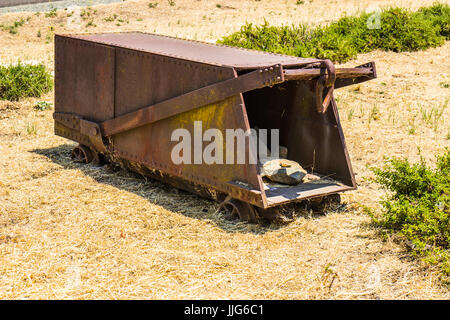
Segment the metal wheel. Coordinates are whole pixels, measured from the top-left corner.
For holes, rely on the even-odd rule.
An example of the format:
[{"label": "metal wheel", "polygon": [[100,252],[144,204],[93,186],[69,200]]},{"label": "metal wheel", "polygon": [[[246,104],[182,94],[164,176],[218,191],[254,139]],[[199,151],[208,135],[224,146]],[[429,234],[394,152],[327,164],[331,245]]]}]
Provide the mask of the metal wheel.
[{"label": "metal wheel", "polygon": [[341,202],[341,198],[340,194],[332,194],[324,197],[324,202],[329,205],[339,205]]},{"label": "metal wheel", "polygon": [[266,209],[258,208],[257,206],[256,210],[258,211],[260,217],[265,220],[271,222],[281,223],[285,223],[290,221],[286,216],[282,214],[282,209],[279,205],[278,207],[274,207]]},{"label": "metal wheel", "polygon": [[220,204],[220,210],[224,210],[232,219],[240,218],[240,221],[252,223],[256,223],[258,219],[258,214],[256,210],[253,206],[249,204],[236,199],[233,199],[228,197]]},{"label": "metal wheel", "polygon": [[326,196],[325,196],[322,202],[322,206],[324,207],[324,210],[338,210],[341,206],[341,198],[339,194],[334,194]]},{"label": "metal wheel", "polygon": [[92,152],[89,147],[80,144],[73,149],[71,153],[71,157],[74,161],[78,163],[82,163],[86,164],[91,162],[94,158],[94,156]]},{"label": "metal wheel", "polygon": [[317,213],[325,213],[329,210],[336,210],[340,207],[341,203],[341,198],[339,194],[333,194],[325,196],[311,199],[310,199],[308,204],[310,209]]},{"label": "metal wheel", "polygon": [[93,157],[91,163],[95,165],[96,166],[103,166],[107,161],[104,155],[101,154],[92,150],[91,150]]}]

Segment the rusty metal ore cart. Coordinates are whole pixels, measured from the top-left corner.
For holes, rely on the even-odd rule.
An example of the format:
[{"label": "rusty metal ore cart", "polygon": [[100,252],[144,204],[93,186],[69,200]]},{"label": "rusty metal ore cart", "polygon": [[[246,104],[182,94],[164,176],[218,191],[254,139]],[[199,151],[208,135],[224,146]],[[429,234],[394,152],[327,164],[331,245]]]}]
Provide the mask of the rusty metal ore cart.
[{"label": "rusty metal ore cart", "polygon": [[[355,182],[333,94],[333,89],[373,79],[376,75],[374,62],[353,68],[336,69],[329,60],[307,59],[185,40],[158,35],[132,32],[124,33],[76,35],[55,35],[55,134],[79,142],[71,155],[80,161],[89,162],[100,157],[119,164],[143,175],[152,177],[183,189],[222,201],[225,208],[232,209],[232,213],[247,221],[273,217],[274,208],[299,200],[321,197],[356,188]],[[280,145],[288,147],[288,159],[298,162],[305,169],[334,179],[335,183],[302,183],[295,186],[270,187],[262,180],[259,164],[174,164],[171,158],[171,150],[178,142],[170,140],[174,129],[185,128],[194,136],[194,124],[197,120],[203,122],[203,129],[216,128],[225,134],[226,129],[242,129],[246,131],[253,127],[280,130]]]}]

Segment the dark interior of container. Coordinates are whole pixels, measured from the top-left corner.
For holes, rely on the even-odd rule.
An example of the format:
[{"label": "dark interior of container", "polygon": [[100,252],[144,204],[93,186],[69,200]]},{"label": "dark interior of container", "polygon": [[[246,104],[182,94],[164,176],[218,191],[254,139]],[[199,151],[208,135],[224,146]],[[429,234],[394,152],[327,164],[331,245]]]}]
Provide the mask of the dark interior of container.
[{"label": "dark interior of container", "polygon": [[[277,85],[247,92],[243,94],[249,122],[252,128],[269,129],[280,129],[280,145],[288,148],[288,159],[296,161],[309,172],[313,171],[314,173],[326,176],[353,188],[354,184],[353,175],[347,153],[344,140],[338,118],[337,110],[334,101],[330,105],[326,113],[322,114],[316,111],[315,87],[313,81],[288,81]],[[270,149],[270,133],[268,133],[268,145]]]}]

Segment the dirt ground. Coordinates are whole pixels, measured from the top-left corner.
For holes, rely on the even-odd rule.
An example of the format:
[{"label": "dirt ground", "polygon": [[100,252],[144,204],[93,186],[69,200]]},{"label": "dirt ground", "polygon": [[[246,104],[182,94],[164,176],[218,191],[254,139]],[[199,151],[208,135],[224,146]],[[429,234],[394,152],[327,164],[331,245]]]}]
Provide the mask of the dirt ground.
[{"label": "dirt ground", "polygon": [[[137,299],[216,299],[450,299],[450,291],[438,281],[438,270],[424,265],[393,239],[382,240],[362,210],[363,205],[379,208],[378,201],[384,192],[366,178],[371,177],[368,167],[382,165],[383,156],[399,156],[417,160],[420,152],[428,160],[433,160],[435,154],[450,146],[449,96],[450,70],[449,59],[450,45],[448,41],[444,46],[414,53],[394,53],[377,51],[360,56],[344,65],[355,66],[370,61],[377,62],[378,79],[362,84],[337,90],[335,94],[350,155],[359,185],[358,190],[341,195],[348,208],[343,212],[327,212],[324,216],[304,212],[292,223],[281,226],[262,226],[226,221],[217,210],[216,203],[113,168],[74,164],[70,158],[70,151],[75,144],[53,134],[52,110],[36,111],[32,108],[36,101],[53,101],[53,92],[38,99],[24,99],[18,102],[0,101],[0,299]],[[137,30],[208,41],[213,41],[237,29],[246,21],[260,23],[265,19],[274,24],[330,22],[347,13],[359,12],[371,5],[386,6],[392,1],[309,1],[297,6],[295,0],[283,1],[208,1],[176,0],[172,7],[168,1],[128,1],[119,4],[101,5],[77,11],[85,14],[79,18],[69,10],[57,12],[55,17],[32,13],[17,13],[0,16],[0,24],[9,25],[22,17],[26,21],[16,35],[0,30],[0,64],[28,60],[43,62],[53,69],[53,33],[69,33]],[[414,8],[430,4],[434,1],[397,1],[395,5]],[[442,110],[441,116],[428,118],[428,114]],[[149,2],[159,4],[149,9]]]}]

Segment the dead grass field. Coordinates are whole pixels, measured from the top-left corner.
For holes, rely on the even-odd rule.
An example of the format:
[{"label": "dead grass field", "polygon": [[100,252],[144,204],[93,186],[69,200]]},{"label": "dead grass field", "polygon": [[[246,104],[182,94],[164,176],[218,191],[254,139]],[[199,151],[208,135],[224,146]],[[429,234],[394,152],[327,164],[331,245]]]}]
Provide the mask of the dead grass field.
[{"label": "dead grass field", "polygon": [[[370,224],[370,219],[362,213],[361,205],[375,206],[384,192],[366,180],[371,175],[367,167],[381,165],[383,156],[403,156],[416,161],[419,157],[418,148],[428,161],[450,144],[450,112],[448,107],[450,72],[449,58],[450,46],[449,41],[442,47],[414,53],[390,53],[378,51],[362,55],[345,65],[351,66],[374,60],[377,64],[378,79],[336,91],[336,95],[344,132],[359,186],[358,190],[344,194],[342,199],[348,204],[346,212],[329,212],[322,216],[301,213],[301,217],[288,225],[266,227],[226,221],[217,211],[217,203],[108,167],[74,164],[70,159],[70,150],[75,144],[53,134],[52,111],[34,111],[33,106],[36,101],[53,101],[53,92],[38,99],[25,99],[18,102],[0,101],[0,299],[94,299],[177,299],[194,298],[244,299],[248,298],[277,299],[450,299],[450,291],[439,282],[437,270],[423,265],[392,239],[382,241]],[[57,17],[22,13],[0,16],[0,24],[9,24],[20,18],[31,17],[15,36],[0,30],[0,63],[14,62],[18,59],[42,61],[53,69],[53,44],[51,40],[53,33],[139,30],[208,41],[213,41],[237,29],[246,21],[262,22],[265,17],[270,23],[325,22],[336,19],[343,14],[361,11],[371,4],[390,5],[391,1],[307,1],[301,6],[293,1],[209,1],[175,0],[176,6],[170,6],[167,1],[127,1],[119,4],[94,6],[91,11],[94,26],[85,27],[92,19],[82,20],[82,28],[67,27],[68,11],[59,11]],[[430,4],[434,1],[397,1],[395,5],[414,8]],[[423,115],[434,109],[445,109],[437,121],[427,120]],[[159,2],[157,8],[148,8],[148,2]],[[113,22],[104,21],[116,14]]]}]

